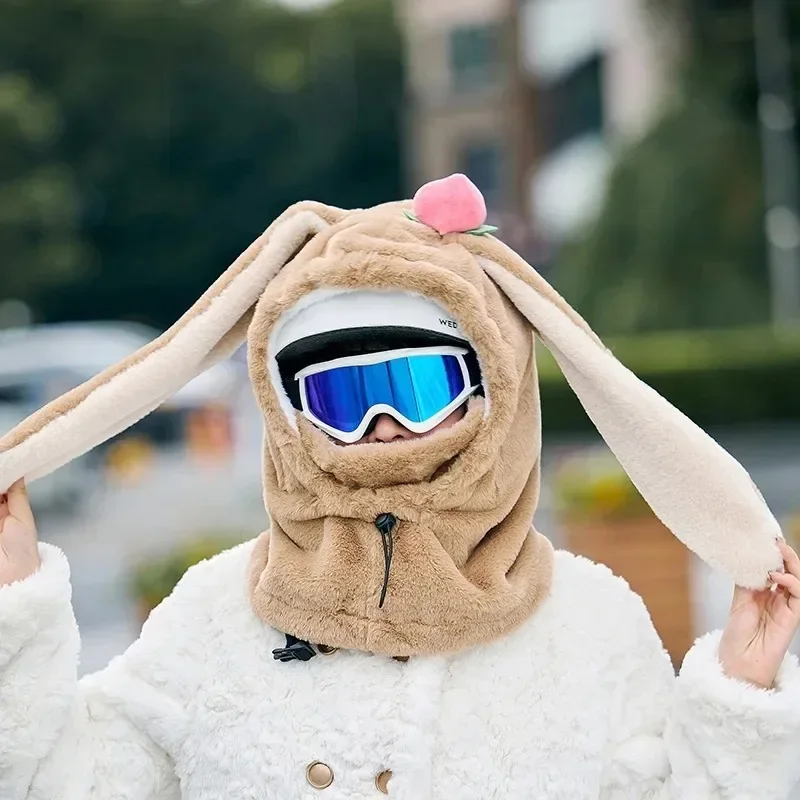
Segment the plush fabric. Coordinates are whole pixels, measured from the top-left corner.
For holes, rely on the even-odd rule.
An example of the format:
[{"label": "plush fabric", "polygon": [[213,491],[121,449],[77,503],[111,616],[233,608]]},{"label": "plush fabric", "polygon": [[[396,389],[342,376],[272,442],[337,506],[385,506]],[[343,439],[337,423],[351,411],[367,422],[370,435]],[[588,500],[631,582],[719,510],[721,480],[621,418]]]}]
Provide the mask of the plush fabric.
[{"label": "plush fabric", "polygon": [[[462,247],[443,248],[425,227],[411,223],[393,206],[351,216],[321,234],[267,288],[257,306],[248,337],[251,378],[266,420],[265,489],[272,527],[253,564],[251,583],[253,605],[260,617],[282,631],[335,646],[401,656],[451,652],[497,638],[526,620],[549,590],[552,547],[530,527],[538,498],[540,440],[533,340],[529,326]],[[429,297],[447,308],[459,308],[458,323],[478,353],[489,407],[478,397],[460,424],[422,440],[341,448],[296,414],[287,414],[280,384],[272,379],[275,354],[270,347],[281,319],[313,292],[353,288],[402,289]],[[398,518],[386,603],[378,607],[384,572],[383,546],[374,520],[385,511]]]},{"label": "plush fabric", "polygon": [[[60,551],[42,544],[43,569],[29,580],[0,590],[0,796],[5,800],[307,800],[377,800],[376,775],[390,769],[389,796],[403,800],[534,798],[538,800],[784,800],[800,774],[800,671],[793,656],[786,659],[777,689],[765,692],[723,677],[716,656],[718,634],[702,638],[690,652],[677,681],[640,599],[606,569],[560,551],[555,554],[552,590],[535,615],[501,641],[451,656],[424,656],[401,663],[387,657],[342,650],[301,663],[281,664],[270,653],[284,638],[254,615],[244,584],[255,544],[250,542],[191,569],[170,598],[150,616],[140,639],[101,673],[75,681],[77,634],[69,603],[68,569]],[[306,768],[317,760],[333,769],[333,784],[321,792],[307,785]]]},{"label": "plush fabric", "polygon": [[[34,479],[127,427],[248,336],[252,381],[266,420],[265,501],[275,525],[256,551],[248,582],[253,607],[264,621],[299,637],[325,639],[332,644],[395,655],[456,652],[511,632],[533,614],[549,590],[552,555],[548,543],[529,528],[538,497],[541,426],[532,333],[550,348],[587,412],[657,515],[688,547],[743,586],[764,587],[770,570],[781,566],[778,524],[744,469],[696,426],[619,363],[572,308],[536,272],[496,238],[463,228],[485,215],[476,190],[463,175],[421,188],[414,203],[393,203],[351,212],[306,202],[289,209],[232,266],[178,323],[150,346],[34,415],[0,442],[0,491],[21,475]],[[271,379],[275,368],[271,344],[279,320],[316,291],[403,289],[434,299],[452,314],[476,348],[487,388],[486,406],[476,401],[463,423],[425,440],[382,446],[336,447],[297,415]],[[373,522],[384,512],[399,519],[387,598],[381,609],[377,601],[383,577],[383,545]]]},{"label": "plush fabric", "polygon": [[130,356],[42,408],[0,439],[0,492],[5,492],[12,483],[23,476],[30,481],[46,475],[129,427],[156,408],[190,380],[233,352],[244,341],[254,305],[269,280],[310,238],[345,212],[307,201],[293,206],[282,215],[220,276],[187,313],[162,335]]},{"label": "plush fabric", "polygon": [[484,224],[487,214],[486,204],[482,195],[475,185],[464,175],[458,174],[446,178],[429,182],[418,190],[412,202],[412,214],[421,222],[442,234],[457,232],[466,232],[477,229]]},{"label": "plush fabric", "polygon": [[558,301],[549,300],[540,280],[532,279],[529,271],[504,268],[485,258],[479,261],[536,327],[540,337],[555,357],[569,383],[617,459],[665,526],[708,564],[731,575],[739,585],[761,589],[766,581],[765,565],[771,564],[770,570],[782,569],[782,559],[774,544],[782,535],[778,524],[746,470],[712,438],[627,369],[573,315],[558,309]]}]

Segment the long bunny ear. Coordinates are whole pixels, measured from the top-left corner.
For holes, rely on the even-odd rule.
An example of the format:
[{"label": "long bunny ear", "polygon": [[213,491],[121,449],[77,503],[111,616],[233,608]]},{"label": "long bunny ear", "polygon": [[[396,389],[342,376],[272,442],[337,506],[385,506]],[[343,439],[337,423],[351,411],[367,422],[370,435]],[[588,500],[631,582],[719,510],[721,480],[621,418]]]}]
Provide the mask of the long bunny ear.
[{"label": "long bunny ear", "polygon": [[269,282],[309,239],[340,218],[343,212],[315,203],[302,203],[288,209],[231,265],[182,318],[161,336],[126,359],[41,409],[0,440],[0,493],[5,492],[13,482],[22,477],[30,481],[49,473],[126,429],[151,412],[189,381],[231,353],[243,342],[256,303]]},{"label": "long bunny ear", "polygon": [[565,377],[604,440],[657,516],[685,545],[713,567],[723,571],[739,585],[750,588],[763,588],[767,582],[767,571],[781,568],[782,560],[775,540],[782,538],[779,525],[745,469],[700,428],[620,363],[558,294],[527,263],[493,239],[475,244],[482,268],[527,319],[556,360]]},{"label": "long bunny ear", "polygon": [[426,184],[417,191],[407,216],[445,235],[456,232],[490,278],[526,318],[557,361],[565,377],[605,441],[656,515],[685,545],[712,566],[727,574],[741,586],[762,589],[767,583],[768,571],[779,569],[783,562],[775,540],[782,538],[780,527],[745,469],[702,430],[624,366],[610,352],[586,323],[531,266],[494,238],[483,235],[495,229],[485,225],[486,206],[479,190],[465,175],[457,174]]}]

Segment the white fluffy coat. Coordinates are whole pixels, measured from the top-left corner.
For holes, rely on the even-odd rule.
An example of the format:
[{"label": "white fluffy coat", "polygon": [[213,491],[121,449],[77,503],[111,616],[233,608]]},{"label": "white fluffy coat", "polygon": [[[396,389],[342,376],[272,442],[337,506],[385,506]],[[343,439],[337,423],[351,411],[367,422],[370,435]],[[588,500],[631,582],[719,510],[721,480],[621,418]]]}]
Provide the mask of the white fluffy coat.
[{"label": "white fluffy coat", "polygon": [[[70,603],[69,568],[61,551],[41,544],[42,568],[30,579],[0,589],[0,799],[5,800],[361,800],[380,798],[374,776],[390,769],[389,796],[409,800],[785,800],[800,775],[800,667],[788,656],[775,690],[763,691],[724,677],[717,659],[718,633],[701,638],[688,655],[677,681],[641,600],[606,569],[564,552],[557,553],[552,594],[522,629],[500,641],[456,656],[416,658],[404,663],[363,653],[341,652],[287,664],[274,661],[271,652],[284,638],[258,620],[249,608],[245,576],[252,546],[249,542],[190,570],[172,595],[151,616],[138,641],[100,673],[76,680],[79,639]],[[318,759],[334,771],[333,785],[321,792],[307,784],[306,765]]]}]

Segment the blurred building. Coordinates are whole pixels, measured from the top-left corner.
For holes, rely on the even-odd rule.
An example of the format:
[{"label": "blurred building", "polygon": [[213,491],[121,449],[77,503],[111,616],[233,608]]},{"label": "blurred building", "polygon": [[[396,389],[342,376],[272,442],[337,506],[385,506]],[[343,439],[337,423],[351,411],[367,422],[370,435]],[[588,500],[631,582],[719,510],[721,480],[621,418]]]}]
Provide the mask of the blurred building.
[{"label": "blurred building", "polygon": [[517,167],[509,143],[513,134],[514,68],[515,35],[511,24],[511,0],[398,0],[398,12],[405,35],[408,73],[406,132],[408,176],[409,186],[418,186],[428,180],[458,171],[468,174],[482,190],[493,215],[509,210],[514,201],[511,178]]},{"label": "blurred building", "polygon": [[409,190],[426,181],[458,170],[470,176],[484,193],[492,217],[509,243],[537,263],[547,260],[548,250],[592,218],[600,203],[614,151],[620,143],[645,131],[665,92],[664,42],[645,9],[646,0],[453,0],[398,0],[398,14],[405,34],[408,75],[406,133]]},{"label": "blurred building", "polygon": [[521,79],[531,88],[535,122],[530,131],[534,143],[528,167],[528,209],[547,239],[558,241],[592,218],[602,200],[606,180],[616,147],[625,141],[643,134],[664,95],[664,59],[667,48],[646,8],[646,0],[523,0],[517,5]]}]

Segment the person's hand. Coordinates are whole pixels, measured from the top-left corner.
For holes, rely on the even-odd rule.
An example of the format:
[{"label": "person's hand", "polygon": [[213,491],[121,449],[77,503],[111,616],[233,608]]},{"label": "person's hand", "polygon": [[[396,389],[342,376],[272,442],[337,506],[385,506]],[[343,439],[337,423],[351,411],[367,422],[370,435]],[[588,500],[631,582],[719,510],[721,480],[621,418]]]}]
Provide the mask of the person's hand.
[{"label": "person's hand", "polygon": [[10,488],[8,493],[0,496],[0,587],[25,579],[35,572],[40,566],[35,523],[23,480],[19,480]]},{"label": "person's hand", "polygon": [[786,543],[779,543],[785,566],[785,573],[772,572],[770,576],[774,589],[749,590],[736,586],[734,593],[730,615],[722,635],[719,650],[719,658],[725,673],[730,677],[767,689],[772,688],[780,667],[800,626],[800,556]]}]

